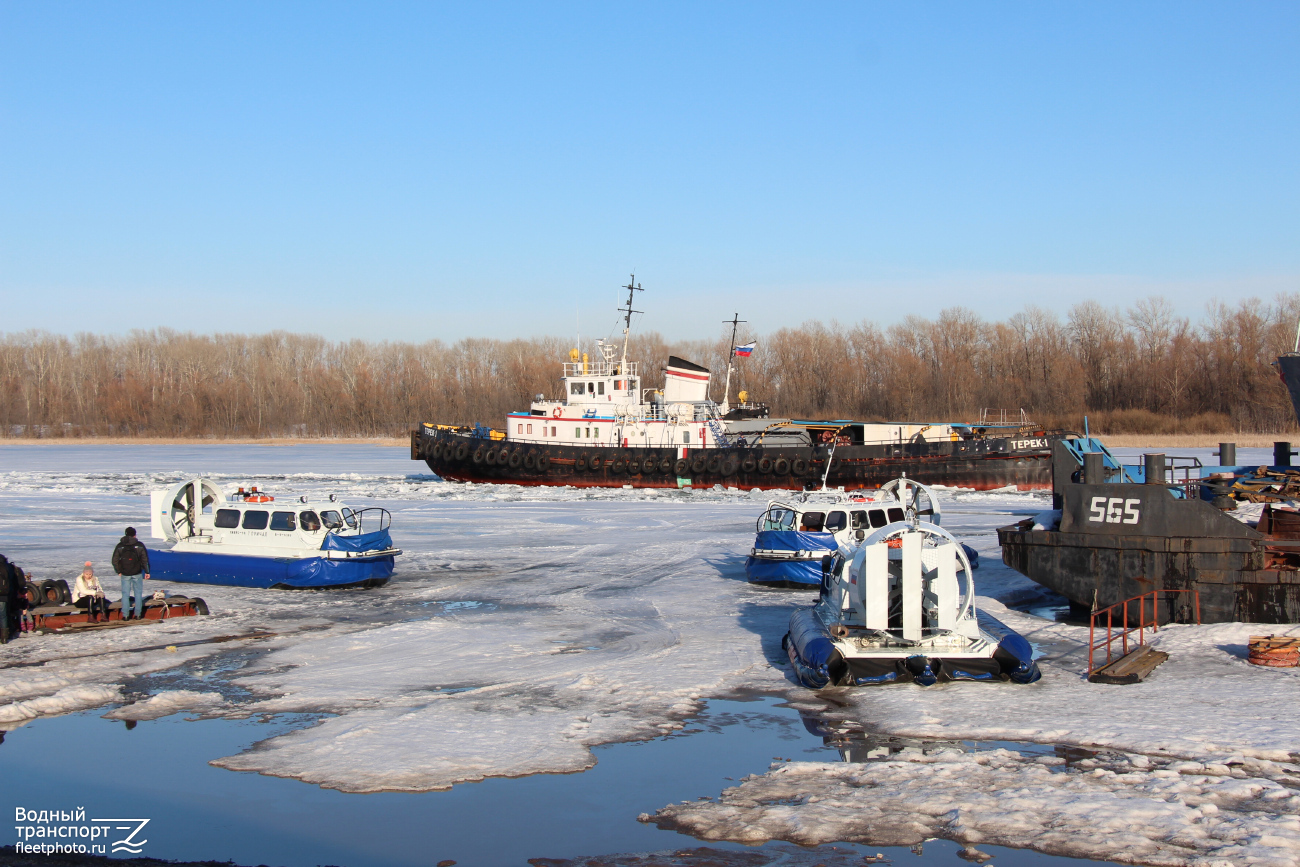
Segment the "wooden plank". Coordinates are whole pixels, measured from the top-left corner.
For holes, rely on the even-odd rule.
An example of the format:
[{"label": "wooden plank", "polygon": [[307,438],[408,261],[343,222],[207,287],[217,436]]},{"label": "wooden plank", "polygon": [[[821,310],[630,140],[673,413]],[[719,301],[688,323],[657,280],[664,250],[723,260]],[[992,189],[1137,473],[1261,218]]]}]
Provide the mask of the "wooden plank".
[{"label": "wooden plank", "polygon": [[1169,658],[1169,654],[1155,649],[1148,645],[1142,645],[1122,657],[1107,664],[1088,675],[1089,682],[1121,685],[1141,682],[1159,665]]}]

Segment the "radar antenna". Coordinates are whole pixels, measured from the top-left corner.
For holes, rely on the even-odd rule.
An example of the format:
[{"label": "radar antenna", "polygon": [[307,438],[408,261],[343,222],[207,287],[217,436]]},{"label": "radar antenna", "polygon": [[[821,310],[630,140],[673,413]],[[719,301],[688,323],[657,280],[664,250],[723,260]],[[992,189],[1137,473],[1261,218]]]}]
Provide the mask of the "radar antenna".
[{"label": "radar antenna", "polygon": [[630,329],[631,314],[644,312],[632,309],[633,298],[636,291],[643,291],[642,287],[636,283],[634,274],[632,274],[628,285],[621,287],[627,289],[629,293],[625,308],[619,308],[619,312],[625,313],[624,344],[618,373],[626,371],[628,345]]}]

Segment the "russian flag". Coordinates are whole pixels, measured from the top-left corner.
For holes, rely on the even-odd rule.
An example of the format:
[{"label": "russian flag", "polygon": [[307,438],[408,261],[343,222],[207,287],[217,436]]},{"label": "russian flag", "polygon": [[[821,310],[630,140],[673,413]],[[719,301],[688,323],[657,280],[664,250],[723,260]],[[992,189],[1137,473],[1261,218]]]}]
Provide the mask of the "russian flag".
[{"label": "russian flag", "polygon": [[740,346],[735,347],[734,350],[735,355],[743,357],[747,357],[751,355],[756,346],[756,342],[751,342]]}]

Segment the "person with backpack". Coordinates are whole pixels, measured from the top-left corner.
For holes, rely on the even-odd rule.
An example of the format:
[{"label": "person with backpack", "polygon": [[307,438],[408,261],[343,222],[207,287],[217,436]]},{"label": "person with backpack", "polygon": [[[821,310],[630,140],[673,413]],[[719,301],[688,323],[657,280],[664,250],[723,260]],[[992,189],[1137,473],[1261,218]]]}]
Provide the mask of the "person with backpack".
[{"label": "person with backpack", "polygon": [[127,527],[123,536],[116,546],[112,556],[113,569],[120,575],[122,593],[121,604],[122,620],[132,620],[129,604],[134,596],[134,619],[139,619],[143,617],[144,603],[143,580],[149,580],[149,564],[147,550],[143,544],[137,540],[135,528]]}]

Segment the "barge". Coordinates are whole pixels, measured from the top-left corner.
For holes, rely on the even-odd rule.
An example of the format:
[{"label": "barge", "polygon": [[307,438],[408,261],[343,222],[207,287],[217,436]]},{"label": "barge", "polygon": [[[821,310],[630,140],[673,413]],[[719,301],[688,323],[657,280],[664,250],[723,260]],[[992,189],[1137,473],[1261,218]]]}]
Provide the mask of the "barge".
[{"label": "barge", "polygon": [[411,459],[424,462],[438,477],[454,481],[585,487],[711,488],[715,485],[751,489],[877,488],[902,475],[922,483],[984,490],[1008,487],[1026,491],[1051,487],[1051,443],[1075,434],[1044,429],[1022,416],[1015,423],[885,422],[772,418],[767,405],[749,402],[743,391],[734,405],[729,399],[733,360],[753,349],[733,345],[721,404],[710,399],[711,370],[684,358],[669,356],[662,390],[646,389],[640,364],[627,358],[633,293],[641,288],[633,280],[627,288],[622,348],[603,340],[598,342],[599,357],[591,358],[574,348],[561,370],[562,394],[556,398],[538,394],[527,410],[507,414],[504,428],[424,423],[410,433]]},{"label": "barge", "polygon": [[1152,591],[1191,591],[1161,594],[1161,620],[1190,622],[1198,605],[1200,622],[1300,623],[1300,512],[1296,508],[1300,471],[1290,468],[1290,443],[1277,443],[1272,467],[1237,467],[1233,444],[1220,444],[1221,467],[1201,468],[1198,460],[1169,466],[1162,454],[1147,454],[1141,467],[1123,467],[1096,439],[1054,446],[1054,509],[998,530],[1004,564],[1067,598],[1073,611],[1082,615]]}]

